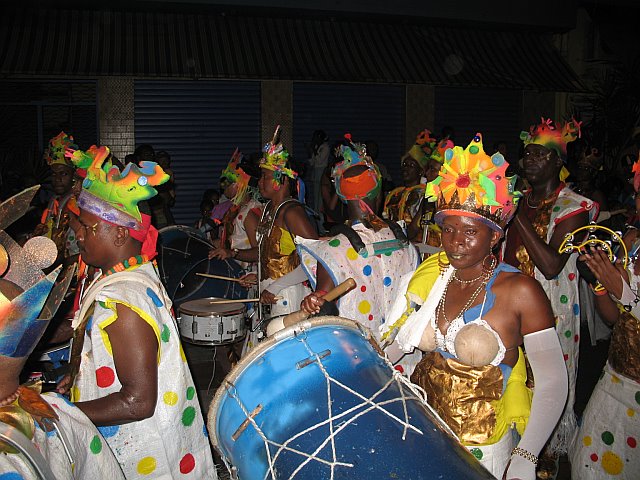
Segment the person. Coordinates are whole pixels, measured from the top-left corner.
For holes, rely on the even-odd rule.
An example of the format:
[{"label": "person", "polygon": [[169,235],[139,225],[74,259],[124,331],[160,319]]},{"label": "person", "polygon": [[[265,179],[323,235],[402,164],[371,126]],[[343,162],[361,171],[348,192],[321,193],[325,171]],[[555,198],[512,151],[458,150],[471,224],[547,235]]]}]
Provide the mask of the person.
[{"label": "person", "polygon": [[[291,167],[288,153],[279,140],[280,127],[278,126],[271,141],[263,149],[263,157],[260,163],[261,175],[258,185],[260,193],[268,202],[264,207],[257,230],[258,246],[250,249],[239,249],[234,258],[241,261],[259,261],[261,270],[260,303],[270,306],[270,317],[285,315],[298,309],[303,299],[311,291],[305,284],[307,279],[300,264],[294,241],[295,236],[317,240],[318,237],[305,212],[304,205],[292,197],[296,196],[298,175]],[[242,277],[242,285],[249,287],[256,282],[258,276],[252,272]]]},{"label": "person", "polygon": [[[620,262],[612,263],[603,250],[592,247],[578,258],[584,262],[604,289],[593,289],[597,309],[603,319],[613,327],[607,361],[584,412],[579,430],[570,452],[572,478],[588,480],[605,479],[637,479],[640,472],[640,459],[636,448],[640,433],[640,337],[639,321],[640,317],[640,263],[634,257],[625,270]],[[637,240],[638,235],[636,230],[629,232]]]},{"label": "person", "polygon": [[[426,129],[419,133],[413,146],[401,159],[401,171],[403,182],[403,186],[394,189],[386,197],[383,209],[383,217],[393,221],[403,220],[407,225],[411,224],[413,219],[419,212],[421,201],[424,195],[425,184],[423,180],[425,170],[430,163],[431,155],[435,151],[436,140],[431,137],[430,131]],[[421,241],[421,232],[419,228],[408,232],[409,240],[416,241]]]},{"label": "person", "polygon": [[200,203],[200,218],[195,222],[194,226],[209,242],[213,242],[217,236],[213,233],[218,230],[218,225],[215,224],[211,217],[214,207],[214,203],[209,199],[203,198]]},{"label": "person", "polygon": [[[538,282],[508,265],[498,262],[494,254],[506,225],[515,213],[519,193],[513,191],[514,178],[504,175],[508,164],[500,154],[486,155],[482,147],[482,136],[477,133],[467,148],[455,147],[445,152],[445,164],[437,179],[427,185],[426,196],[437,201],[435,220],[441,227],[443,252],[427,258],[406,283],[406,291],[392,308],[389,321],[381,326],[389,360],[418,348],[425,353],[410,379],[426,391],[428,402],[478,460],[497,478],[534,480],[537,456],[555,427],[566,400],[567,378],[550,303]],[[532,396],[526,385],[526,368],[522,348],[523,341],[537,384]],[[522,436],[514,449],[513,424]]]},{"label": "person", "polygon": [[[359,289],[355,292],[346,294],[338,303],[338,315],[357,321],[373,331],[374,337],[379,340],[379,326],[385,321],[386,311],[398,293],[398,285],[401,276],[414,271],[418,264],[417,250],[408,241],[400,225],[386,223],[375,214],[381,203],[381,175],[377,167],[368,156],[364,145],[352,142],[350,134],[345,134],[345,142],[335,154],[342,161],[334,167],[332,174],[340,200],[348,206],[349,223],[341,229],[342,233],[322,240],[296,239],[297,247],[303,267],[315,291],[303,300],[301,308],[310,314],[316,314],[326,307],[322,295],[347,279],[353,277]],[[375,248],[376,243],[392,241],[396,239],[396,245],[379,254],[359,252],[363,248]],[[408,356],[397,368],[403,373],[407,368]],[[419,360],[414,357],[414,365]]]},{"label": "person", "polygon": [[[40,477],[28,459],[42,459],[45,466],[57,480],[95,478],[124,479],[121,469],[112,452],[94,425],[79,409],[55,392],[42,393],[42,382],[20,383],[20,376],[27,360],[39,341],[58,307],[67,284],[55,283],[62,268],[57,268],[46,277],[39,268],[33,267],[33,258],[6,235],[0,248],[3,258],[12,264],[12,269],[7,272],[8,262],[4,262],[0,268],[0,305],[3,320],[0,324],[0,424],[16,439],[22,438],[36,453],[29,453],[21,448],[15,449],[0,441],[0,479],[35,479]],[[3,215],[10,212],[14,218],[24,215],[36,190],[22,192],[0,206]],[[46,250],[51,249],[51,260],[55,259],[56,245],[49,239],[49,244],[40,242],[41,259],[48,257]],[[7,225],[2,217],[0,221],[0,230],[3,234]]]},{"label": "person", "polygon": [[311,155],[309,164],[312,168],[311,175],[312,208],[318,213],[322,206],[321,183],[322,175],[330,160],[331,152],[329,144],[329,138],[324,130],[317,130],[313,132],[310,144]]},{"label": "person", "polygon": [[332,171],[339,159],[333,158],[329,165],[325,169],[321,179],[322,211],[324,220],[323,227],[328,233],[333,226],[344,223],[347,217],[345,205],[340,201],[336,191],[334,181],[331,175]]},{"label": "person", "polygon": [[76,165],[88,170],[78,202],[81,214],[74,225],[83,260],[102,272],[86,289],[73,323],[74,335],[70,363],[71,372],[58,384],[61,393],[70,389],[71,399],[99,428],[128,478],[151,476],[155,478],[216,478],[199,403],[171,310],[171,303],[151,260],[155,254],[157,231],[151,225],[150,216],[141,214],[137,203],[155,196],[154,187],[168,180],[168,176],[155,162],[141,161],[139,166],[130,163],[122,172],[105,161],[110,153],[108,148],[93,145],[87,152],[77,150],[67,152]]},{"label": "person", "polygon": [[34,236],[43,235],[54,240],[58,249],[58,258],[56,264],[64,263],[69,266],[76,261],[78,256],[78,249],[74,231],[70,227],[70,219],[79,213],[72,190],[74,185],[74,175],[75,169],[73,165],[65,156],[65,149],[70,148],[77,148],[73,142],[73,136],[68,136],[65,132],[61,132],[56,136],[50,139],[48,146],[44,153],[44,157],[51,170],[54,195],[42,215],[40,223],[34,230]]},{"label": "person", "polygon": [[569,381],[569,395],[563,416],[539,467],[553,477],[559,455],[567,452],[568,445],[577,428],[574,410],[575,386],[579,349],[580,318],[579,291],[579,275],[576,265],[576,256],[568,253],[559,253],[558,249],[566,235],[585,225],[597,217],[598,207],[596,203],[573,192],[559,177],[566,178],[563,162],[566,157],[566,145],[580,136],[580,124],[573,119],[557,129],[551,120],[544,120],[538,125],[532,126],[529,131],[520,133],[524,144],[524,174],[532,188],[524,193],[524,200],[520,203],[518,212],[507,233],[504,251],[504,261],[540,282],[550,301],[557,321],[556,328],[564,354]]},{"label": "person", "polygon": [[158,188],[158,195],[149,203],[152,211],[153,223],[156,228],[161,228],[166,226],[176,224],[171,209],[175,203],[176,196],[175,189],[175,178],[173,170],[171,168],[171,157],[167,151],[162,150],[155,153],[155,160],[165,172],[169,176],[169,180]]}]

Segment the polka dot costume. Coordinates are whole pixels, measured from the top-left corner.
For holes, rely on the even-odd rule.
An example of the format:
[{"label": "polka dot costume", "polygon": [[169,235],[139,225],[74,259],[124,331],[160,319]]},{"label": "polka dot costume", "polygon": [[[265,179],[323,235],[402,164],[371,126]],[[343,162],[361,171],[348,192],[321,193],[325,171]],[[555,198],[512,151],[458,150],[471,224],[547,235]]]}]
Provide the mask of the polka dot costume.
[{"label": "polka dot costume", "polygon": [[[351,276],[356,282],[357,288],[340,298],[338,305],[340,315],[358,322],[371,329],[376,339],[380,339],[379,326],[385,322],[387,312],[400,292],[398,291],[399,281],[402,276],[416,269],[419,261],[418,253],[413,246],[386,254],[371,256],[364,258],[357,253],[343,234],[326,240],[311,240],[298,238],[298,250],[303,266],[315,290],[317,263],[323,264],[336,286]],[[396,239],[390,229],[384,228],[376,233],[361,224],[357,224],[352,227],[360,236],[365,244]],[[401,371],[407,370],[408,366],[402,364],[398,366]],[[420,360],[418,358],[411,361],[413,366]]]},{"label": "polka dot costume", "polygon": [[[56,479],[60,480],[75,479],[90,479],[107,478],[111,480],[119,480],[125,478],[117,461],[104,439],[90,420],[76,407],[64,397],[52,392],[41,395],[43,399],[50,404],[59,417],[58,426],[63,432],[68,442],[67,446],[72,450],[75,463],[73,469],[68,460],[61,440],[56,431],[46,432],[37,426],[34,435],[32,442],[45,459]],[[0,454],[0,480],[18,480],[39,478],[22,456],[13,454],[9,455]]]},{"label": "polka dot costume", "polygon": [[[554,278],[547,280],[539,270],[535,268],[535,278],[539,281],[550,300],[556,320],[556,327],[567,368],[569,384],[569,393],[565,409],[555,433],[550,442],[551,447],[565,453],[569,446],[567,440],[572,438],[577,427],[575,416],[573,412],[575,386],[578,362],[580,323],[579,288],[579,277],[576,264],[577,255],[570,256],[562,271]],[[589,220],[593,220],[597,214],[597,206],[591,201],[577,194],[566,187],[561,190],[551,212],[546,241],[548,244],[554,233],[557,225],[565,219],[585,211],[589,212]]]},{"label": "polka dot costume", "polygon": [[571,456],[572,478],[585,479],[640,479],[640,452],[638,445],[640,438],[640,384],[624,376],[618,374],[607,364],[586,408]]},{"label": "polka dot costume", "polygon": [[[115,426],[101,427],[100,431],[122,467],[126,478],[216,478],[215,472],[201,412],[193,381],[183,353],[178,333],[169,309],[168,300],[152,265],[147,263],[134,270],[146,274],[158,288],[153,289],[139,282],[124,280],[106,287],[98,294],[91,328],[85,339],[80,370],[73,389],[72,400],[85,401],[103,397],[120,390],[121,386],[115,368],[108,336],[104,328],[117,321],[116,304],[122,304],[137,312],[154,330],[159,345],[158,394],[155,412],[151,418],[132,423]],[[92,449],[106,448],[95,442]]]}]

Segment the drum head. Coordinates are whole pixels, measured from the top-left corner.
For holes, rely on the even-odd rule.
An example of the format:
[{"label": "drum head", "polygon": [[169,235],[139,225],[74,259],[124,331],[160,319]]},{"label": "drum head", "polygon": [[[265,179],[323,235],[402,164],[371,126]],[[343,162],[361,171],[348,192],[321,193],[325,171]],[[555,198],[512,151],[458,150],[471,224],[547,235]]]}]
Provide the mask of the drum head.
[{"label": "drum head", "polygon": [[180,311],[190,315],[199,316],[220,315],[225,316],[243,312],[247,309],[243,303],[212,303],[214,302],[226,300],[222,298],[209,297],[200,299],[192,300],[182,303],[179,308]]}]

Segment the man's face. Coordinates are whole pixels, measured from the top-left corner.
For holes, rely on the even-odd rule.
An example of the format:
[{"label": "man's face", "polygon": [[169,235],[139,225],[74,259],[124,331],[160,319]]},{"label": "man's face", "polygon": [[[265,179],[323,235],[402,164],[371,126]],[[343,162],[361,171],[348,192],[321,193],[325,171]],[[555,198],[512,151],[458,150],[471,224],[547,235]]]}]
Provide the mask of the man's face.
[{"label": "man's face", "polygon": [[[274,197],[279,190],[277,187],[274,177],[274,172],[270,170],[262,168],[261,171],[261,176],[259,180],[258,185],[260,193],[264,198],[269,200],[274,198]],[[281,189],[285,185],[280,185]]]},{"label": "man's face", "polygon": [[51,164],[52,176],[52,185],[55,195],[64,195],[70,191],[73,183],[74,170],[69,166],[61,164]]},{"label": "man's face", "polygon": [[430,159],[425,170],[425,175],[428,182],[431,182],[437,178],[441,168],[443,165],[434,159]]},{"label": "man's face", "polygon": [[419,164],[416,160],[409,156],[402,160],[401,171],[403,182],[407,184],[419,182],[422,175],[422,169]]},{"label": "man's face", "polygon": [[77,220],[72,221],[71,225],[76,234],[80,254],[86,264],[100,268],[109,267],[112,265],[105,265],[107,259],[107,255],[114,242],[113,238],[115,226],[103,221],[97,216],[83,209],[80,209],[80,215]]},{"label": "man's face", "polygon": [[533,144],[529,144],[524,148],[523,165],[523,172],[526,179],[530,182],[535,183],[545,181],[558,175],[559,170],[561,165],[560,160],[555,151],[549,149],[541,145]]}]

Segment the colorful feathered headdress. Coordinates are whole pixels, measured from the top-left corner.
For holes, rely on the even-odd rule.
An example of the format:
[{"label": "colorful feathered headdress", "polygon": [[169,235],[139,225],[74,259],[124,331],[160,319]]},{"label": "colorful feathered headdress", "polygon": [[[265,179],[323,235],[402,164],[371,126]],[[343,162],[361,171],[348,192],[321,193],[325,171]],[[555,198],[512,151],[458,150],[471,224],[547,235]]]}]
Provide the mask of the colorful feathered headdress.
[{"label": "colorful feathered headdress", "polygon": [[74,144],[74,140],[72,136],[69,136],[63,131],[56,136],[50,139],[48,146],[44,153],[44,158],[49,166],[56,164],[69,166],[69,167],[74,168],[73,162],[65,156],[66,149],[76,149],[79,147]]},{"label": "colorful feathered headdress", "polygon": [[273,171],[274,178],[278,183],[282,183],[282,175],[286,176],[294,180],[296,180],[298,176],[297,172],[287,167],[289,154],[280,142],[279,140],[280,134],[280,126],[278,125],[274,133],[272,140],[263,147],[263,157],[260,162],[260,168],[261,168]]},{"label": "colorful feathered headdress", "polygon": [[493,229],[503,233],[505,227],[515,212],[520,193],[515,191],[516,176],[506,177],[506,171],[509,164],[499,152],[490,157],[484,152],[481,133],[477,133],[466,149],[458,146],[445,150],[444,163],[438,176],[434,181],[427,184],[425,195],[429,200],[437,202],[436,222],[441,225],[445,215],[462,215],[480,219]]},{"label": "colorful feathered headdress", "polygon": [[[335,180],[336,193],[344,203],[349,200],[357,200],[365,198],[373,199],[379,194],[381,187],[381,175],[379,169],[367,154],[365,144],[354,143],[350,133],[344,135],[346,143],[338,147],[335,152],[335,156],[343,160],[335,165],[332,171],[332,176]],[[344,178],[345,172],[356,166],[364,166],[367,168],[361,174],[352,177]]]},{"label": "colorful feathered headdress", "polygon": [[231,199],[234,204],[239,205],[245,199],[246,193],[250,190],[249,183],[252,177],[242,169],[240,165],[244,155],[236,148],[227,166],[223,171],[221,177],[233,184],[237,184],[237,190],[233,199]]},{"label": "colorful feathered headdress", "polygon": [[640,152],[638,158],[636,161],[633,165],[632,169],[632,173],[634,173],[633,184],[634,189],[637,193],[640,189]]},{"label": "colorful feathered headdress", "polygon": [[446,150],[455,147],[454,142],[448,138],[444,138],[439,141],[435,149],[431,154],[431,158],[434,159],[440,163],[444,163],[444,154]]},{"label": "colorful feathered headdress", "polygon": [[540,124],[531,126],[528,132],[523,130],[519,136],[525,146],[531,144],[537,144],[553,150],[564,160],[566,160],[567,150],[567,144],[579,138],[581,134],[580,129],[581,123],[573,119],[567,122],[559,128],[556,127],[551,119],[545,119],[543,117]]},{"label": "colorful feathered headdress", "polygon": [[138,202],[154,197],[158,193],[152,186],[158,186],[168,181],[169,177],[157,163],[148,161],[140,161],[140,167],[130,162],[122,172],[108,160],[110,153],[108,147],[104,146],[99,147],[94,145],[88,151],[74,150],[67,150],[67,154],[76,166],[87,170],[87,175],[83,182],[83,189],[78,199],[78,207],[87,210],[108,222],[136,230],[142,230],[142,219],[138,206]]},{"label": "colorful feathered headdress", "polygon": [[411,148],[408,153],[410,157],[417,161],[421,168],[424,169],[436,150],[437,146],[437,142],[435,138],[431,137],[431,133],[427,128],[418,134],[416,138],[415,143]]}]

